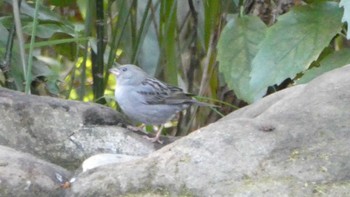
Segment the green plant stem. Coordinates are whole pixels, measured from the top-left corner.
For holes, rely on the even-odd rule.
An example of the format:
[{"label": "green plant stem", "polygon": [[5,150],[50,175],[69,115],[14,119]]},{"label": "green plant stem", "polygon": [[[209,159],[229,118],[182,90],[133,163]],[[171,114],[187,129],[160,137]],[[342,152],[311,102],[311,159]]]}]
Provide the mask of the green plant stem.
[{"label": "green plant stem", "polygon": [[239,109],[239,107],[230,103],[217,99],[212,98],[208,97],[199,96],[195,96],[196,99],[205,100],[211,101],[215,103],[219,103],[230,107],[236,110],[237,109]]},{"label": "green plant stem", "polygon": [[[97,50],[96,54],[92,52],[92,61],[93,81],[93,85],[94,99],[100,98],[103,97],[104,93],[104,82],[103,78],[104,74],[104,51],[105,47],[104,40],[104,10],[103,1],[99,0],[95,0],[96,10],[96,37]],[[105,99],[100,99],[96,102],[104,105],[106,103]]]},{"label": "green plant stem", "polygon": [[[80,87],[78,93],[79,100],[83,100],[83,97],[84,99],[86,88],[85,90],[86,76],[86,64],[88,57],[89,52],[88,47],[88,40],[84,43],[84,47],[85,49],[83,55],[83,62],[82,60],[80,71],[81,69],[80,83]],[[91,36],[92,18],[93,18],[92,14],[94,9],[93,6],[95,4],[90,3],[89,5],[88,3],[88,7],[86,10],[86,17],[84,26],[85,26],[84,36],[89,37],[87,36]]]},{"label": "green plant stem", "polygon": [[31,69],[32,71],[33,57],[34,44],[35,40],[37,27],[38,23],[38,18],[39,8],[40,4],[41,6],[42,0],[36,0],[35,5],[34,17],[33,22],[33,29],[32,29],[30,45],[28,57],[28,68],[26,74],[25,92],[26,94],[30,94],[30,89],[32,78]]},{"label": "green plant stem", "polygon": [[13,8],[13,12],[15,24],[16,29],[16,33],[19,45],[19,51],[22,65],[23,73],[24,80],[27,81],[26,70],[25,49],[24,51],[24,41],[22,27],[20,17],[19,4],[18,0],[13,0],[13,4],[12,2]]}]

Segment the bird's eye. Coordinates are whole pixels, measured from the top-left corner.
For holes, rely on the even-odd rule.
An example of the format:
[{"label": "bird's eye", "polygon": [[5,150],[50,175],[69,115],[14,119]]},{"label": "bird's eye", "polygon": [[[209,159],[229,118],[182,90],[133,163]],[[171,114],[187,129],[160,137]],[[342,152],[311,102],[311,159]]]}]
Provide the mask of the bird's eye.
[{"label": "bird's eye", "polygon": [[122,68],[123,73],[124,72],[127,71],[127,68]]}]

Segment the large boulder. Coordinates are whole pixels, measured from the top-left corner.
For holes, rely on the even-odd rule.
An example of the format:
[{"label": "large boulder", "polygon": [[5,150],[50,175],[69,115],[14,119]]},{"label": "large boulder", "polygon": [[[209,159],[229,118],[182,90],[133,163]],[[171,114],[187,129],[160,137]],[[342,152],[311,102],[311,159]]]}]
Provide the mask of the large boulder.
[{"label": "large boulder", "polygon": [[146,196],[180,196],[260,196],[264,195],[275,196],[347,196],[350,192],[350,72],[350,65],[325,74],[306,85],[300,85],[290,88],[267,97],[256,103],[235,112],[217,122],[199,130],[151,154],[147,157],[119,164],[111,164],[93,169],[80,174],[72,185],[71,190],[67,190],[67,196],[112,196],[123,195]]},{"label": "large boulder", "polygon": [[29,153],[69,169],[75,169],[80,166],[83,160],[92,155],[100,153],[116,153],[121,154],[143,156],[155,151],[157,147],[150,143],[139,135],[116,125],[124,125],[125,121],[118,112],[110,108],[104,106],[91,103],[86,103],[74,101],[69,101],[61,99],[48,97],[41,97],[33,95],[26,95],[22,93],[0,88],[0,114],[2,114],[2,118],[0,118],[0,144],[14,148],[17,150]]},{"label": "large boulder", "polygon": [[27,153],[23,153],[7,147],[1,146],[0,147],[0,196],[51,196],[51,197],[64,195],[64,190],[61,188],[71,175],[71,173],[59,166],[46,162]]}]

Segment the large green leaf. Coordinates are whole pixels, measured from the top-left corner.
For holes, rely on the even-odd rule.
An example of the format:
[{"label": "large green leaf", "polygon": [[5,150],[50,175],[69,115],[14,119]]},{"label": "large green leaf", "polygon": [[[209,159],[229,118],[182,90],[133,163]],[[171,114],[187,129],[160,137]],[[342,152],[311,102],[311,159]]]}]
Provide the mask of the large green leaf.
[{"label": "large green leaf", "polygon": [[322,51],[330,42],[333,37],[340,31],[342,26],[341,21],[342,12],[337,3],[326,2],[303,6],[299,6],[279,18],[277,23],[268,29],[265,39],[261,43],[260,49],[252,63],[251,81],[250,82],[256,94],[254,101],[260,98],[265,94],[268,87],[275,84],[279,84],[287,78],[294,78],[296,74],[306,70],[313,61],[316,60]]},{"label": "large green leaf", "polygon": [[220,63],[219,67],[220,71],[224,75],[226,83],[228,84],[229,88],[233,89],[237,97],[251,103],[256,95],[249,83],[250,79],[249,75],[251,71],[251,63],[257,52],[259,44],[264,37],[266,29],[265,25],[258,17],[252,16],[246,16],[240,17],[234,16],[226,25],[221,34],[218,45],[218,59]]},{"label": "large green leaf", "polygon": [[306,71],[305,72],[303,76],[295,83],[300,84],[306,83],[326,72],[341,67],[345,65],[350,64],[350,49],[346,48],[331,54],[326,57],[320,62],[320,66],[312,68]]},{"label": "large green leaf", "polygon": [[350,25],[350,1],[348,0],[341,0],[339,4],[340,6],[344,8],[344,14],[342,20],[342,22],[347,22],[348,28],[347,35],[347,39],[350,39],[350,33],[349,29]]}]

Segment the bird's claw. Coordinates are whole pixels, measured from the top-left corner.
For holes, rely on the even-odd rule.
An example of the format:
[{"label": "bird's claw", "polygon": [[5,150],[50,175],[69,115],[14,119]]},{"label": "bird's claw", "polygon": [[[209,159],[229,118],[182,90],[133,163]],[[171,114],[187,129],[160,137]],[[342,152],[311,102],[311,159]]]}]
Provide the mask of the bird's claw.
[{"label": "bird's claw", "polygon": [[127,125],[127,129],[131,130],[132,131],[139,131],[143,132],[144,125],[138,126]]},{"label": "bird's claw", "polygon": [[156,143],[156,142],[160,144],[163,144],[163,141],[160,140],[159,137],[155,136],[157,137],[153,137],[143,136],[144,138],[154,143]]}]

